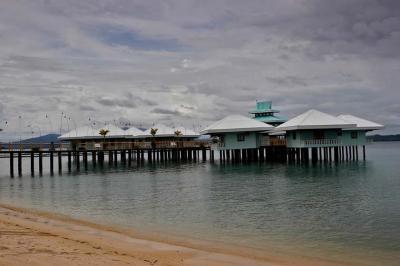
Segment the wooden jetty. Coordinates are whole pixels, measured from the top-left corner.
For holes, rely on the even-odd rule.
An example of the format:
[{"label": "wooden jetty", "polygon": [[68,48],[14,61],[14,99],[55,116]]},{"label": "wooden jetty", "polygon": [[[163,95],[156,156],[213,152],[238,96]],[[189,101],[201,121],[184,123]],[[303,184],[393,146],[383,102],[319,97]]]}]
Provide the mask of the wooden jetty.
[{"label": "wooden jetty", "polygon": [[[213,150],[207,142],[194,141],[188,142],[173,142],[168,144],[165,142],[146,143],[142,142],[100,143],[97,149],[88,149],[72,150],[69,145],[61,144],[38,144],[10,145],[5,149],[0,150],[0,157],[4,160],[9,159],[9,172],[11,177],[23,175],[23,165],[28,163],[21,158],[29,157],[30,175],[34,177],[36,173],[43,174],[43,161],[48,159],[49,172],[53,176],[55,169],[61,174],[65,166],[68,172],[77,171],[88,171],[90,162],[91,168],[102,167],[106,164],[110,166],[124,165],[129,167],[134,164],[165,162],[188,162],[207,161],[212,162],[216,161],[215,153],[217,153],[217,159],[221,162],[241,163],[262,162],[301,163],[332,162],[353,161],[359,159],[359,150],[357,146],[313,148],[287,148],[283,141],[273,142],[268,146],[258,148]],[[362,146],[362,157],[365,161],[365,146]]]}]

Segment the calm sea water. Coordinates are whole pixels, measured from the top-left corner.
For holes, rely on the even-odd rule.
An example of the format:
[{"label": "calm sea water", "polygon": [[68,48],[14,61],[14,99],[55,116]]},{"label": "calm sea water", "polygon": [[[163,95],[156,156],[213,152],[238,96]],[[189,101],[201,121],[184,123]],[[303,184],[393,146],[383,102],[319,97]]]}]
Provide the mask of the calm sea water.
[{"label": "calm sea water", "polygon": [[[166,233],[263,249],[275,248],[283,251],[368,264],[397,265],[400,260],[400,142],[375,143],[367,147],[367,162],[353,162],[338,164],[318,164],[313,166],[264,163],[260,164],[240,165],[209,163],[158,164],[127,168],[105,168],[100,170],[51,176],[47,173],[31,178],[27,172],[23,177],[9,178],[8,173],[8,160],[0,159],[0,202],[65,214],[73,217],[140,230],[153,230]],[[25,161],[25,170],[29,170],[29,162]]]}]

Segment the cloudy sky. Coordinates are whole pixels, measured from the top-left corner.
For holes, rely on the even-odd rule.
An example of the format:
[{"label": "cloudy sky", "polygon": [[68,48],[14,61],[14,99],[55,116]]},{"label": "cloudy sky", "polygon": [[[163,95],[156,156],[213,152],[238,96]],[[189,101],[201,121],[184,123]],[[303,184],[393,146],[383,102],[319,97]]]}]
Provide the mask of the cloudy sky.
[{"label": "cloudy sky", "polygon": [[96,121],[130,122],[143,127],[159,122],[171,125],[193,127],[203,126],[230,113],[246,114],[257,100],[268,99],[273,101],[274,106],[290,117],[311,108],[336,114],[352,113],[387,125],[384,133],[400,132],[400,0],[281,0],[277,1],[161,0],[1,0],[0,6],[0,128],[4,128],[3,137],[18,133],[58,131],[62,122],[62,131]]}]

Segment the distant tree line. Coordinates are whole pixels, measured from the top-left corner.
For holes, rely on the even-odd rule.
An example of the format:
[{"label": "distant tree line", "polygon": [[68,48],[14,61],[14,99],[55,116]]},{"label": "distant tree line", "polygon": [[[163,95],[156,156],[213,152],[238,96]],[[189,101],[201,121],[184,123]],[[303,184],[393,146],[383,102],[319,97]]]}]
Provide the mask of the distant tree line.
[{"label": "distant tree line", "polygon": [[375,135],[367,136],[368,139],[374,141],[400,141],[400,134],[390,135],[380,135],[379,134]]}]

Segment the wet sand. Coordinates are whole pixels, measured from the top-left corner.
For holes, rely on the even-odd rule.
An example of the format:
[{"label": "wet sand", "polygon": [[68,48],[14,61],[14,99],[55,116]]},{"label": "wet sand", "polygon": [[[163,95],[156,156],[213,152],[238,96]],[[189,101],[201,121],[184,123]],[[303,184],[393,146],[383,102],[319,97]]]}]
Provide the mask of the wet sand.
[{"label": "wet sand", "polygon": [[298,256],[294,257],[272,251],[268,254],[264,251],[226,248],[216,244],[203,242],[185,241],[174,239],[167,241],[158,240],[153,236],[146,236],[74,219],[59,215],[29,210],[0,204],[0,265],[140,265],[272,265],[345,265],[340,263],[321,259]]}]

